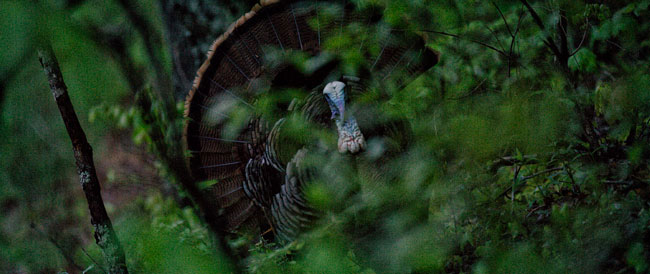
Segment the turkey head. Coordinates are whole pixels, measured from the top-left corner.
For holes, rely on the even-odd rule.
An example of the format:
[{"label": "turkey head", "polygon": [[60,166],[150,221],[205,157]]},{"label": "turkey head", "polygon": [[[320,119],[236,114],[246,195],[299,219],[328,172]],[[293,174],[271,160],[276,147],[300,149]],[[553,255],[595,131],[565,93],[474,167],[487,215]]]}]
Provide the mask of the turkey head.
[{"label": "turkey head", "polygon": [[342,153],[350,152],[350,153],[355,154],[365,149],[366,144],[365,139],[361,131],[355,118],[351,115],[346,116],[345,107],[345,101],[346,97],[345,92],[345,83],[338,81],[334,81],[327,84],[323,90],[323,93],[331,110],[332,116],[331,118],[335,121],[338,134],[338,151]]}]

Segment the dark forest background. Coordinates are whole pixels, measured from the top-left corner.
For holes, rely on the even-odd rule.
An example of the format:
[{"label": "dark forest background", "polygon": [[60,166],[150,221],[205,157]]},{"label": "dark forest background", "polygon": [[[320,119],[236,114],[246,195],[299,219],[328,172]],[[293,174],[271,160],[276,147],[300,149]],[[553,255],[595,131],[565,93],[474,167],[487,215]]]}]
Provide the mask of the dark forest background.
[{"label": "dark forest background", "polygon": [[[414,140],[401,156],[392,159],[391,180],[373,181],[359,175],[373,168],[339,171],[349,185],[318,184],[309,192],[313,204],[328,212],[321,223],[297,241],[285,246],[259,244],[248,247],[250,255],[237,264],[245,272],[267,273],[296,272],[327,273],[439,272],[460,273],[645,273],[650,271],[650,167],[650,1],[508,1],[352,0],[357,5],[382,5],[385,21],[414,30],[426,39],[427,46],[441,53],[440,63],[380,105],[384,112],[409,117]],[[87,205],[78,181],[70,143],[36,53],[39,46],[49,40],[61,66],[71,98],[93,149],[105,204],[126,255],[127,266],[132,273],[207,273],[232,271],[226,260],[168,163],[180,141],[183,100],[212,41],[256,1],[162,0],[0,0],[0,272],[7,273],[104,273],[107,265],[93,237]],[[246,245],[247,239],[230,239],[229,246],[236,249]],[[366,226],[382,233],[365,233],[348,228]],[[381,143],[369,147],[381,158]]]}]

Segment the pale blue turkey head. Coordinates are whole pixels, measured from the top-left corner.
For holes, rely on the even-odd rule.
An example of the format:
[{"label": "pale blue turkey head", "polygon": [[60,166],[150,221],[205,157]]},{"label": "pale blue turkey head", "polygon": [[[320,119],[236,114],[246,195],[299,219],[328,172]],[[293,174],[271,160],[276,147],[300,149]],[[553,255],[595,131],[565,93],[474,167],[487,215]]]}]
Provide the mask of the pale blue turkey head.
[{"label": "pale blue turkey head", "polygon": [[328,103],[332,114],[331,119],[335,120],[338,133],[338,151],[341,153],[348,153],[355,154],[365,149],[366,144],[365,139],[361,131],[355,118],[351,115],[346,115],[345,110],[345,83],[338,81],[334,81],[327,84],[323,90],[323,93]]}]

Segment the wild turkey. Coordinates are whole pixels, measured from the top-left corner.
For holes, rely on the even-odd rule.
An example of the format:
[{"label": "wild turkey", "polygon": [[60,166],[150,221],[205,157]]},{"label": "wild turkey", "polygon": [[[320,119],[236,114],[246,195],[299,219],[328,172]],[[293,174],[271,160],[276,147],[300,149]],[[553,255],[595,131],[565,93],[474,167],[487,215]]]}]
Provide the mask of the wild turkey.
[{"label": "wild turkey", "polygon": [[[187,97],[185,108],[186,123],[185,132],[186,145],[190,152],[189,167],[196,182],[209,181],[213,184],[205,189],[206,198],[215,203],[215,212],[225,223],[224,231],[232,232],[248,230],[257,233],[271,231],[281,241],[292,240],[318,216],[305,198],[304,189],[318,171],[305,162],[306,156],[313,152],[314,145],[306,134],[289,134],[293,127],[286,124],[302,119],[338,133],[338,143],[330,149],[349,154],[359,154],[364,150],[368,136],[387,134],[400,135],[399,123],[377,126],[378,121],[374,121],[364,128],[364,121],[372,121],[372,117],[356,120],[354,111],[346,110],[346,105],[370,90],[402,87],[437,62],[437,54],[426,48],[421,38],[406,31],[394,29],[381,20],[381,10],[375,7],[358,8],[344,1],[293,1],[264,0],[233,24],[212,46],[207,59],[198,72],[192,89]],[[269,93],[286,100],[270,103],[275,116],[264,113],[261,108],[269,109],[266,97]]]}]

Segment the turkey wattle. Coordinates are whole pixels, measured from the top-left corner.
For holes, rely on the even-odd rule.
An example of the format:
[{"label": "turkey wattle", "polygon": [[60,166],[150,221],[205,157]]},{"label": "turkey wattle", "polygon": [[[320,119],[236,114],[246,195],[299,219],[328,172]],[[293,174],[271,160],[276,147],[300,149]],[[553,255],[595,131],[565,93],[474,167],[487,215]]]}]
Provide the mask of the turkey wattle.
[{"label": "turkey wattle", "polygon": [[342,153],[349,152],[353,154],[357,153],[365,149],[366,144],[365,139],[359,128],[357,121],[354,117],[345,115],[345,93],[344,89],[346,85],[339,81],[334,81],[327,84],[324,89],[323,92],[330,108],[332,113],[332,119],[336,120],[336,125],[338,133],[338,151]]},{"label": "turkey wattle", "polygon": [[[213,184],[206,189],[204,198],[214,203],[216,216],[225,224],[224,231],[235,232],[247,230],[257,234],[269,230],[280,240],[292,240],[319,216],[305,199],[304,188],[311,179],[311,172],[303,163],[311,145],[286,139],[287,122],[291,115],[299,115],[309,121],[327,127],[335,127],[338,135],[337,147],[331,149],[348,154],[361,154],[366,146],[366,139],[379,131],[370,126],[366,128],[354,111],[346,108],[355,96],[359,96],[371,89],[401,88],[437,62],[437,55],[425,46],[421,38],[404,31],[394,30],[372,11],[358,9],[344,1],[272,1],[263,1],[233,24],[213,45],[187,97],[185,108],[186,123],[185,140],[191,156],[188,160],[192,175],[197,182],[212,180]],[[265,119],[257,112],[259,99],[265,94],[286,92],[287,87],[306,91],[300,107],[290,106],[285,118],[274,121]],[[248,124],[233,129],[231,110],[239,107],[249,110]],[[302,70],[281,62],[283,58],[300,53],[310,58]],[[342,65],[351,52],[361,56],[361,65],[354,69]],[[354,47],[338,45],[349,32],[356,32]],[[286,105],[277,107],[286,111]]]}]

